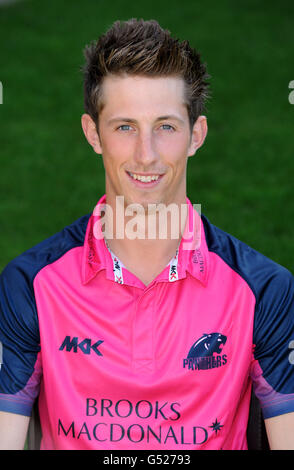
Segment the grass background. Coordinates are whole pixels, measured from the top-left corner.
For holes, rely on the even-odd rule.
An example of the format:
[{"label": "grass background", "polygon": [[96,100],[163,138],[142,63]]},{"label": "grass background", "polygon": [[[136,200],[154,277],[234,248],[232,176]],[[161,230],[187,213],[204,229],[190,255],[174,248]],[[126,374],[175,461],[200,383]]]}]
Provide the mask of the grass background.
[{"label": "grass background", "polygon": [[83,215],[90,212],[104,191],[104,171],[101,158],[94,154],[82,134],[80,119],[83,110],[82,77],[79,70],[83,62],[83,47],[103,33],[116,19],[125,20],[132,17],[157,20],[179,38],[186,39],[199,50],[211,76],[211,99],[208,105],[207,115],[209,132],[204,145],[188,162],[188,195],[191,201],[202,205],[202,211],[212,222],[293,271],[294,265],[294,189],[293,184],[294,162],[294,106],[289,103],[289,82],[294,79],[293,41],[294,4],[292,0],[283,0],[279,3],[273,0],[209,0],[205,2],[180,0],[137,2],[90,0],[77,1],[63,0],[26,0],[9,6],[0,6],[0,80],[3,85],[3,102],[0,106],[0,270],[14,257]]}]

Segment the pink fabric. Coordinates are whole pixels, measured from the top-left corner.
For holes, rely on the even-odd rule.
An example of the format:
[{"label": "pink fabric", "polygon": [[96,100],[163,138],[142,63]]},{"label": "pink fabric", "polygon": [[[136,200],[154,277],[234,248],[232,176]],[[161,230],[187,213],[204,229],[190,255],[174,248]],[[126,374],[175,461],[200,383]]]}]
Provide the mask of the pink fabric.
[{"label": "pink fabric", "polygon": [[[184,250],[181,242],[176,261],[176,280],[170,280],[170,264],[147,287],[124,267],[120,267],[123,283],[115,282],[113,259],[103,240],[97,240],[93,235],[93,227],[96,221],[94,214],[89,220],[84,246],[73,248],[55,262],[42,269],[35,278],[34,285],[39,318],[43,372],[39,404],[43,432],[42,449],[247,449],[246,432],[251,386],[249,375],[253,360],[252,337],[255,298],[245,281],[215,254],[208,252],[203,227],[201,227],[201,244],[196,249]],[[188,361],[187,356],[195,342],[206,335],[208,339],[203,341],[206,348],[211,334],[220,335],[226,339],[220,351]],[[189,218],[195,209],[189,201]],[[105,195],[97,204],[105,202]]]}]

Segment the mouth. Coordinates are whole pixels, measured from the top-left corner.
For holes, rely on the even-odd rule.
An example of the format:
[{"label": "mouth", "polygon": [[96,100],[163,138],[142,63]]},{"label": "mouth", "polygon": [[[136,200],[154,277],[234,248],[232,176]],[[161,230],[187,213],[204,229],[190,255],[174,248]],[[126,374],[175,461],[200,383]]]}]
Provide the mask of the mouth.
[{"label": "mouth", "polygon": [[132,182],[134,184],[138,187],[143,188],[153,187],[159,184],[164,175],[163,174],[139,173],[135,173],[128,171],[126,171],[127,174],[129,178]]}]

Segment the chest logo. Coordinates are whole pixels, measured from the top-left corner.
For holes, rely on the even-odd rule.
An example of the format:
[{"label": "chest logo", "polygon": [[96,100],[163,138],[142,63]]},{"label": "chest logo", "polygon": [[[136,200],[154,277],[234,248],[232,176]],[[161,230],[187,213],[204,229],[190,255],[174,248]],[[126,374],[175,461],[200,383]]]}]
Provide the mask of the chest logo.
[{"label": "chest logo", "polygon": [[183,361],[183,367],[192,370],[204,370],[221,367],[227,363],[227,355],[221,353],[227,341],[227,337],[219,333],[211,333],[209,334],[204,334],[193,344],[188,353],[187,357]]},{"label": "chest logo", "polygon": [[80,351],[84,354],[90,355],[89,354],[93,351],[99,356],[104,356],[98,348],[104,340],[99,340],[92,344],[93,343],[91,339],[89,338],[84,339],[80,341],[78,337],[74,337],[66,336],[59,349],[61,351],[65,349],[69,353],[72,349],[75,354],[79,351]]}]

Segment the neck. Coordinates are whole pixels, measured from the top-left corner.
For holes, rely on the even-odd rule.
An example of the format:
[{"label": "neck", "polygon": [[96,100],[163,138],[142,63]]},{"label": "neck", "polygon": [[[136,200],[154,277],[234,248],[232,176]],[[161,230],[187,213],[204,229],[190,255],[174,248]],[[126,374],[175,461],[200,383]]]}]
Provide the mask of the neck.
[{"label": "neck", "polygon": [[123,263],[126,267],[130,267],[133,272],[135,272],[135,267],[140,264],[145,266],[146,271],[151,271],[158,273],[165,267],[175,254],[181,240],[185,226],[188,212],[188,207],[185,199],[179,203],[172,203],[167,206],[163,204],[150,206],[146,210],[140,205],[125,206],[119,203],[111,206],[106,205],[105,220],[107,227],[105,231],[105,238],[110,249]]}]

